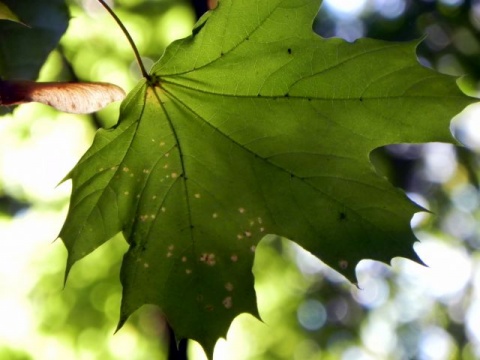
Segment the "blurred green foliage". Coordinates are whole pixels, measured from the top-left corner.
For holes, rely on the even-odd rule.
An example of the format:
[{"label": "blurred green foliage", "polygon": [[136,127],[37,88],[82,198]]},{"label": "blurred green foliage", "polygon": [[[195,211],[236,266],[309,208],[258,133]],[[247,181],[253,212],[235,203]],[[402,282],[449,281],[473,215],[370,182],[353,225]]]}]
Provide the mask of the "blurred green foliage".
[{"label": "blurred green foliage", "polygon": [[22,0],[21,2],[13,0],[2,0],[27,26],[18,23],[7,21],[0,21],[0,77],[8,79],[27,79],[32,80],[36,79],[40,70],[48,55],[57,45],[61,37],[66,31],[69,19],[67,6],[63,0]]}]

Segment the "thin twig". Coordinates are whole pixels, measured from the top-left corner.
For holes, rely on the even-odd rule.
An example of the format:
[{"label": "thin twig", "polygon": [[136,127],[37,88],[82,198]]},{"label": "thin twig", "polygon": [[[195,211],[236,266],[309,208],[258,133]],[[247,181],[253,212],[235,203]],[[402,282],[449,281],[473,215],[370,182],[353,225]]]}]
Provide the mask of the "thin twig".
[{"label": "thin twig", "polygon": [[118,24],[125,35],[133,50],[138,64],[144,78],[149,79],[149,77],[148,73],[145,68],[142,61],[138,50],[133,40],[128,31],[116,14],[114,12],[107,4],[104,0],[98,0],[99,3],[105,8]]}]

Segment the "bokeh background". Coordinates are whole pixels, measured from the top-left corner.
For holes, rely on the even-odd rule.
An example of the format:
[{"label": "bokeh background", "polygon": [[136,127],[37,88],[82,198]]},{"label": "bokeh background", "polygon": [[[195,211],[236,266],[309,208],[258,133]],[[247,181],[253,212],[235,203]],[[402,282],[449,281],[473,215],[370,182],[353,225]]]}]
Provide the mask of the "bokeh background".
[{"label": "bokeh background", "polygon": [[[382,359],[480,359],[480,200],[478,186],[480,139],[480,106],[472,105],[452,121],[452,132],[465,147],[441,144],[413,145],[395,145],[375,151],[371,157],[378,170],[432,213],[419,213],[411,221],[419,240],[415,249],[428,268],[404,259],[394,259],[391,266],[366,260],[357,266],[359,288],[286,239],[272,237],[264,240],[257,249],[254,269],[259,308],[264,324],[248,315],[241,315],[234,321],[226,340],[218,341],[214,359],[287,359],[302,360],[325,359],[359,360]],[[97,127],[114,125],[118,116],[118,103],[89,117],[62,114],[42,105],[28,103],[0,117],[0,359],[165,359],[169,333],[158,308],[147,306],[136,312],[122,329],[115,334],[121,295],[119,280],[120,263],[127,246],[121,237],[114,239],[74,266],[64,287],[66,251],[61,241],[55,241],[66,214],[71,183],[61,181],[88,147]],[[325,0],[313,28],[324,37],[338,36],[350,41],[366,36],[385,40],[406,41],[426,37],[418,49],[419,62],[443,73],[462,77],[460,84],[465,93],[479,97],[480,61],[480,0]],[[113,82],[129,91],[141,77],[131,49],[118,27],[95,0],[66,1],[70,17],[67,30],[57,45],[18,48],[22,25],[0,21],[0,76],[55,81],[85,80]],[[149,68],[172,40],[189,35],[194,22],[215,1],[159,0],[117,0],[109,2],[131,33]],[[62,34],[68,20],[63,0],[53,0],[23,16],[52,34]],[[205,359],[197,343],[188,342],[189,359]],[[13,53],[20,59],[12,67],[6,61]],[[20,2],[5,1],[14,11]]]}]

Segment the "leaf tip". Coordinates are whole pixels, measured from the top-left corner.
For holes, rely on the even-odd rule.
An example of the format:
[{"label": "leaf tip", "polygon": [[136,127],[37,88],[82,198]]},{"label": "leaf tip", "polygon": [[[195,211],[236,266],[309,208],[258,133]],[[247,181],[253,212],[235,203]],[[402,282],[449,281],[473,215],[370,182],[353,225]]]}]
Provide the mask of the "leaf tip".
[{"label": "leaf tip", "polygon": [[69,252],[67,259],[64,277],[63,286],[65,289],[66,285],[71,269],[75,263],[76,261],[72,259],[72,257]]}]

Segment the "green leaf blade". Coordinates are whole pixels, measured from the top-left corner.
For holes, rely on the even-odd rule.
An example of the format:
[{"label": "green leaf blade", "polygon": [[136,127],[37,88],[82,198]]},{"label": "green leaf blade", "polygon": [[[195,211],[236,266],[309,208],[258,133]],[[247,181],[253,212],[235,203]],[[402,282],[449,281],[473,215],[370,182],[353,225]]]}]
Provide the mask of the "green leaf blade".
[{"label": "green leaf blade", "polygon": [[19,23],[20,24],[24,25],[20,20],[16,14],[10,10],[10,9],[7,5],[2,2],[0,2],[0,20],[7,20]]},{"label": "green leaf blade", "polygon": [[57,45],[61,37],[67,29],[69,17],[68,9],[64,0],[3,0],[2,2],[12,10],[28,27],[7,21],[0,22],[0,41],[2,45],[0,52],[0,76],[9,79],[36,80],[41,67],[49,54]]},{"label": "green leaf blade", "polygon": [[[146,85],[141,83],[129,95],[122,106],[121,112],[123,120],[115,129],[105,130],[99,130],[91,147],[68,176],[73,179],[73,187],[69,211],[63,227],[59,235],[68,249],[67,275],[74,263],[93,251],[122,230],[126,218],[130,215],[128,210],[131,206],[125,193],[133,192],[130,188],[135,186],[135,180],[130,177],[130,170],[125,163],[129,153],[129,147],[124,145],[131,143],[136,131],[136,125],[143,111],[143,106],[137,105],[144,103]],[[124,188],[122,183],[126,181],[127,185]]]},{"label": "green leaf blade", "polygon": [[[411,216],[422,209],[410,201],[407,196],[378,175],[369,160],[371,151],[386,144],[408,142],[453,141],[449,129],[450,119],[473,101],[460,92],[452,78],[419,66],[415,56],[416,43],[388,43],[367,38],[351,44],[339,39],[323,39],[311,32],[311,23],[319,5],[318,0],[300,0],[257,2],[250,0],[223,0],[217,9],[204,18],[191,37],[172,44],[152,70],[153,81],[142,84],[126,99],[118,126],[111,130],[99,132],[92,147],[72,172],[73,184],[72,207],[61,235],[69,250],[70,265],[121,230],[130,245],[122,266],[123,295],[120,327],[130,314],[144,304],[156,304],[161,308],[177,336],[197,339],[211,357],[216,340],[225,334],[233,318],[246,311],[258,317],[252,271],[256,245],[265,235],[272,234],[291,239],[355,282],[355,264],[366,258],[387,262],[399,255],[419,262],[412,246],[416,239],[410,227]],[[98,228],[96,236],[83,231]]]},{"label": "green leaf blade", "polygon": [[[260,239],[247,231],[252,228],[250,218],[237,219],[246,209],[234,204],[246,204],[245,199],[236,201],[232,197],[228,202],[218,194],[219,186],[211,181],[221,169],[225,169],[233,159],[231,153],[227,162],[215,154],[224,150],[228,152],[229,143],[224,141],[225,150],[216,138],[217,134],[208,131],[196,141],[202,122],[185,116],[185,109],[169,99],[159,88],[148,89],[147,106],[138,131],[144,126],[149,132],[154,127],[165,127],[159,145],[167,150],[162,154],[160,150],[156,155],[157,165],[148,172],[150,177],[143,188],[135,222],[130,230],[124,233],[131,245],[122,265],[122,283],[124,287],[121,322],[144,303],[157,304],[163,311],[179,338],[187,337],[197,339],[211,354],[217,338],[225,334],[232,319],[239,314],[256,308],[252,273],[254,244]],[[228,186],[237,188],[239,196],[245,191],[245,186],[239,178],[236,182],[229,182]],[[205,143],[211,143],[216,148],[213,152],[206,148]],[[166,137],[168,126],[172,126],[171,137]],[[177,139],[191,139],[187,144]],[[262,221],[258,213],[255,222]],[[199,158],[198,153],[210,155]],[[162,108],[163,115],[159,115],[158,108]],[[163,184],[169,184],[162,193]],[[174,130],[171,122],[175,118]]]}]

